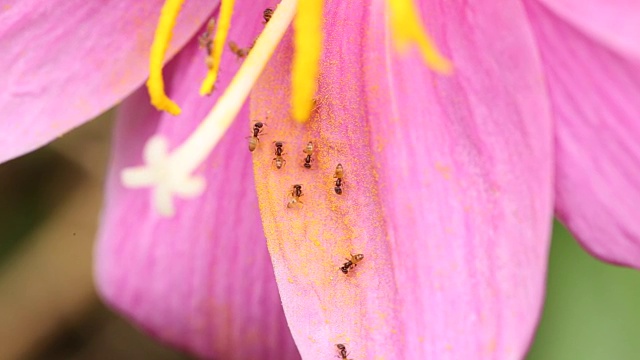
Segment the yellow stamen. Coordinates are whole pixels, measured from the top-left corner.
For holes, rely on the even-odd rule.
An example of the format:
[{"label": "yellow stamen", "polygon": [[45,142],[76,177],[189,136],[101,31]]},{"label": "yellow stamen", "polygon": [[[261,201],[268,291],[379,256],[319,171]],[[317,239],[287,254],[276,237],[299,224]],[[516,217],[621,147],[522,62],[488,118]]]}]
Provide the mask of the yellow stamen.
[{"label": "yellow stamen", "polygon": [[292,107],[291,111],[294,119],[300,122],[304,122],[308,120],[311,111],[313,107],[313,101],[317,87],[317,80],[319,73],[319,62],[321,53],[323,38],[322,20],[323,0],[306,0],[300,2],[297,14],[294,21],[294,34],[295,52],[292,67],[292,96],[291,103]]},{"label": "yellow stamen", "polygon": [[174,115],[178,115],[181,111],[180,107],[174,102],[168,98],[164,90],[164,84],[162,72],[164,58],[172,36],[176,21],[184,0],[166,0],[162,8],[150,53],[150,74],[147,83],[148,90],[151,102],[157,109],[166,111]]},{"label": "yellow stamen", "polygon": [[394,32],[395,42],[400,50],[406,50],[409,44],[414,43],[417,45],[427,65],[434,70],[446,74],[451,73],[452,66],[448,59],[439,53],[432,40],[427,33],[418,16],[418,12],[416,7],[412,0],[389,0],[390,11],[392,28]]},{"label": "yellow stamen", "polygon": [[222,0],[221,2],[220,11],[216,27],[215,36],[213,42],[213,50],[211,55],[212,61],[212,65],[208,72],[206,77],[203,82],[200,89],[200,95],[206,95],[210,94],[214,87],[217,77],[224,48],[225,48],[226,40],[230,27],[234,4],[235,0]]}]

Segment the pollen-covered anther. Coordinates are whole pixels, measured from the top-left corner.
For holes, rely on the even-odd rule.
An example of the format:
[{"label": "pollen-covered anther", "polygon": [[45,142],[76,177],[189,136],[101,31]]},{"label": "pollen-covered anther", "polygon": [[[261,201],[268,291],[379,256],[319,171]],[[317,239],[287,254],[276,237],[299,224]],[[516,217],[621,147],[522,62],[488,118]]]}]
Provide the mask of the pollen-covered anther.
[{"label": "pollen-covered anther", "polygon": [[164,81],[162,71],[165,56],[171,39],[178,15],[181,9],[184,0],[166,0],[162,8],[150,53],[149,62],[150,75],[147,84],[151,104],[159,110],[168,112],[173,115],[178,115],[181,111],[180,107],[167,96],[164,89]]},{"label": "pollen-covered anther", "polygon": [[323,39],[323,0],[306,0],[300,2],[299,8],[294,23],[294,37],[295,51],[292,66],[292,86],[291,113],[293,118],[300,122],[305,122],[309,120],[309,117],[315,104],[314,99],[317,88],[317,84],[319,73],[319,63],[321,54]]},{"label": "pollen-covered anther", "polygon": [[217,79],[223,52],[225,46],[228,33],[231,25],[231,21],[235,0],[222,0],[221,2],[219,16],[216,25],[215,34],[213,40],[213,44],[210,56],[208,60],[209,70],[200,88],[200,95],[207,95],[212,92]]},{"label": "pollen-covered anther", "polygon": [[178,164],[175,158],[168,154],[168,145],[166,139],[160,136],[153,136],[148,140],[144,150],[144,159],[145,165],[136,167],[125,168],[121,174],[122,183],[127,187],[132,188],[151,187],[153,192],[152,198],[154,207],[158,213],[164,216],[173,216],[174,212],[173,196],[191,198],[201,195],[205,188],[205,180],[200,176],[193,176],[183,167]]}]

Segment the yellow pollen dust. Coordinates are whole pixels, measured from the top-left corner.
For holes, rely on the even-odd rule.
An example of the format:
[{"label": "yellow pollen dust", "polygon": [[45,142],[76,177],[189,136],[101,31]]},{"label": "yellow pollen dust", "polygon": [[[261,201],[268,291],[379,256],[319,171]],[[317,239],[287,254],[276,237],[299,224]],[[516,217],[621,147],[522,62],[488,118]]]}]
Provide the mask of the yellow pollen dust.
[{"label": "yellow pollen dust", "polygon": [[401,50],[405,50],[410,43],[415,43],[418,47],[427,65],[432,69],[441,73],[447,74],[452,72],[452,66],[449,60],[439,53],[438,49],[433,45],[433,41],[428,35],[417,14],[417,9],[412,0],[388,0],[391,19],[391,24],[393,31],[396,45]]},{"label": "yellow pollen dust", "polygon": [[200,95],[207,95],[211,93],[214,87],[217,77],[224,48],[225,48],[226,40],[230,27],[234,4],[235,0],[221,0],[220,11],[216,27],[215,36],[213,41],[212,60],[212,65],[208,72],[206,77],[203,82],[200,89]]},{"label": "yellow pollen dust", "polygon": [[300,2],[298,6],[298,11],[294,21],[294,38],[295,50],[292,67],[292,87],[291,112],[294,119],[300,122],[307,122],[313,106],[313,101],[317,87],[317,81],[319,73],[319,63],[321,54],[323,38],[322,20],[323,0],[306,0]]},{"label": "yellow pollen dust", "polygon": [[173,115],[180,115],[181,109],[177,104],[167,97],[164,88],[164,82],[162,72],[164,58],[173,34],[173,30],[184,0],[166,0],[162,8],[150,53],[150,73],[147,85],[151,103],[159,110],[168,112]]}]

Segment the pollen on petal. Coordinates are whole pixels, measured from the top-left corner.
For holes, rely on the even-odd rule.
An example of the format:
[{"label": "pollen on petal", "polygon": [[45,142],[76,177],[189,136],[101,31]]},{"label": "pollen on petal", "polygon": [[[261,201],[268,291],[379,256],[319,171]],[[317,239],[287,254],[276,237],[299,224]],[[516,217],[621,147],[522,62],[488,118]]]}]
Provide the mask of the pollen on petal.
[{"label": "pollen on petal", "polygon": [[235,0],[222,0],[213,43],[213,47],[211,56],[212,60],[212,65],[208,72],[201,86],[200,91],[201,96],[210,94],[214,87],[217,78],[223,51],[225,47],[227,37],[230,27]]},{"label": "pollen on petal", "polygon": [[302,0],[298,6],[298,12],[294,21],[294,36],[295,52],[292,67],[292,96],[291,103],[292,107],[291,112],[294,119],[301,122],[306,122],[313,107],[313,101],[317,87],[317,80],[319,73],[319,62],[321,54],[323,38],[322,18],[323,0]]},{"label": "pollen on petal", "polygon": [[452,67],[451,62],[439,52],[420,20],[417,14],[417,9],[412,0],[389,0],[390,17],[396,46],[401,51],[405,51],[412,44],[417,45],[419,50],[422,55],[424,60],[429,67],[434,70],[446,74],[451,73]]},{"label": "pollen on petal", "polygon": [[172,37],[177,17],[185,0],[166,0],[162,8],[150,53],[150,74],[147,82],[147,86],[152,105],[159,110],[168,112],[173,115],[178,115],[181,111],[180,107],[167,96],[164,89],[164,82],[162,73],[162,69],[165,55]]}]

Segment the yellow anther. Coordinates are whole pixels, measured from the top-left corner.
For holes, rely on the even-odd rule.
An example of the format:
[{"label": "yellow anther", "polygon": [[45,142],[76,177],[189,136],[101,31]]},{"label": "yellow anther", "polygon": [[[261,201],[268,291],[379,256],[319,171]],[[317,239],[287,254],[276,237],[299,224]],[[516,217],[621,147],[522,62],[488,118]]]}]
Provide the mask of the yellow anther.
[{"label": "yellow anther", "polygon": [[217,77],[224,48],[225,48],[226,40],[230,27],[234,4],[235,0],[221,0],[220,11],[216,27],[215,36],[213,42],[213,50],[211,55],[212,61],[212,65],[209,70],[206,77],[203,82],[200,89],[200,95],[206,95],[210,94],[214,87]]},{"label": "yellow anther", "polygon": [[317,80],[319,73],[319,62],[321,54],[323,38],[322,18],[323,4],[323,0],[302,0],[298,6],[298,11],[294,21],[294,38],[295,50],[292,68],[292,87],[291,112],[294,119],[301,122],[307,121],[313,106],[313,101],[317,87]]},{"label": "yellow anther", "polygon": [[182,111],[177,104],[167,97],[164,88],[164,82],[162,72],[164,58],[172,36],[176,21],[184,0],[166,0],[162,8],[150,53],[150,74],[147,82],[147,86],[151,102],[158,110],[167,111],[173,115],[177,115]]},{"label": "yellow anther", "polygon": [[427,65],[434,70],[443,73],[450,73],[452,70],[452,66],[448,59],[439,53],[432,40],[427,33],[418,16],[418,12],[416,7],[412,0],[389,0],[391,23],[396,44],[399,50],[406,50],[409,44],[414,43],[417,45]]}]

